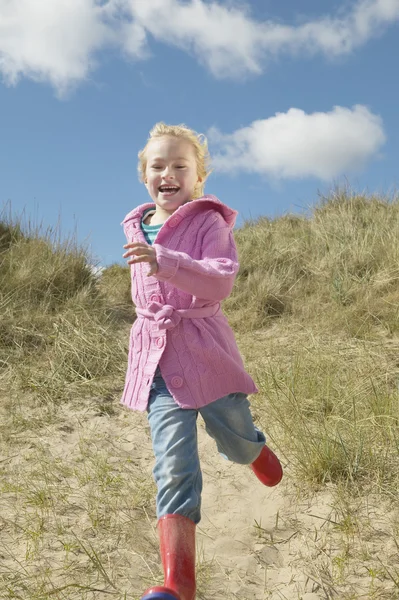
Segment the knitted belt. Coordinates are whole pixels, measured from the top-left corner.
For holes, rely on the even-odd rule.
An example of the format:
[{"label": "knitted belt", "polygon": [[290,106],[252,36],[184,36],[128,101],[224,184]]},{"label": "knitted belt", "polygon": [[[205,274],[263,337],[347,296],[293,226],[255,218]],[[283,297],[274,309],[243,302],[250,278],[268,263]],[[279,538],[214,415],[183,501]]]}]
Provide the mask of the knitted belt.
[{"label": "knitted belt", "polygon": [[176,309],[170,305],[164,305],[158,302],[151,302],[146,309],[136,307],[136,312],[138,316],[154,320],[158,325],[158,330],[165,330],[174,328],[180,322],[182,318],[202,318],[214,316],[220,311],[220,303],[205,307],[188,309]]}]

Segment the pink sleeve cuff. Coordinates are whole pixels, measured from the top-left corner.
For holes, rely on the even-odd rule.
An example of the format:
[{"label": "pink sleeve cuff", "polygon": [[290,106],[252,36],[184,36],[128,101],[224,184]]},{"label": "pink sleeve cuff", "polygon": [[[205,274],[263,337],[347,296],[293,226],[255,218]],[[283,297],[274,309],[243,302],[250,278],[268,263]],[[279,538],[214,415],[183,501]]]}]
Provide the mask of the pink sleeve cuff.
[{"label": "pink sleeve cuff", "polygon": [[161,281],[165,281],[171,279],[176,273],[179,266],[179,258],[173,251],[169,250],[158,244],[153,245],[156,251],[158,267],[158,270],[154,276]]}]

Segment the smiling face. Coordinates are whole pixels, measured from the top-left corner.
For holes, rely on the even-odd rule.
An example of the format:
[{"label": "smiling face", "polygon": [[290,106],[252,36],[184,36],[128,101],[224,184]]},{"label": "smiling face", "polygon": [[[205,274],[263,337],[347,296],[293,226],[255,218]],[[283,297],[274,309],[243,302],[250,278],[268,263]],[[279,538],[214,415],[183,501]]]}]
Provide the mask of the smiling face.
[{"label": "smiling face", "polygon": [[186,139],[167,136],[152,139],[148,145],[146,153],[147,163],[145,173],[145,184],[152,199],[157,206],[157,213],[167,218],[181,206],[192,199],[195,185],[201,179],[198,177],[195,150],[193,144]]}]

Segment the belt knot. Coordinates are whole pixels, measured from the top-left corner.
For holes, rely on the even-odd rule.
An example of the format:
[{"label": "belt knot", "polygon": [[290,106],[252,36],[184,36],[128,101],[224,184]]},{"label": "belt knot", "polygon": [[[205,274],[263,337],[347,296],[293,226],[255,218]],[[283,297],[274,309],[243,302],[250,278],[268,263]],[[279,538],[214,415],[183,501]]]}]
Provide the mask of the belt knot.
[{"label": "belt knot", "polygon": [[165,330],[170,329],[174,327],[180,322],[182,317],[176,310],[173,306],[169,305],[164,305],[158,302],[154,301],[147,306],[147,309],[153,316],[154,321],[158,324],[158,328],[161,330]]}]

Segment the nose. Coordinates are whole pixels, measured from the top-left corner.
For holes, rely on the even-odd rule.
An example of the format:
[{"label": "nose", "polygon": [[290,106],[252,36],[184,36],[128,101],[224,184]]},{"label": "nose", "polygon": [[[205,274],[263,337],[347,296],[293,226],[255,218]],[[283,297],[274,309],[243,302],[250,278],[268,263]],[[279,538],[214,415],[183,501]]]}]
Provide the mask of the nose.
[{"label": "nose", "polygon": [[166,179],[170,179],[174,177],[173,172],[174,171],[167,166],[166,166],[163,172],[162,173],[162,178]]}]

